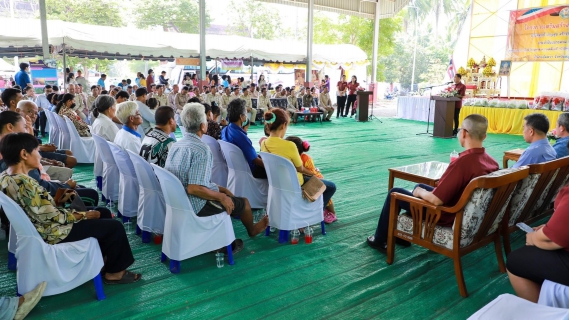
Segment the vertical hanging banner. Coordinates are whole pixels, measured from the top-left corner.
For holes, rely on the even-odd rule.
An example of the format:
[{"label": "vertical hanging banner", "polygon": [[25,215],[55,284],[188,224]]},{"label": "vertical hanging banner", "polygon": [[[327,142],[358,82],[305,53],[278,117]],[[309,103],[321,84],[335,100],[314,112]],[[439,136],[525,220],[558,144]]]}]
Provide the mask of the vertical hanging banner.
[{"label": "vertical hanging banner", "polygon": [[510,16],[506,58],[513,61],[556,61],[569,60],[569,6],[555,6],[511,11]]}]

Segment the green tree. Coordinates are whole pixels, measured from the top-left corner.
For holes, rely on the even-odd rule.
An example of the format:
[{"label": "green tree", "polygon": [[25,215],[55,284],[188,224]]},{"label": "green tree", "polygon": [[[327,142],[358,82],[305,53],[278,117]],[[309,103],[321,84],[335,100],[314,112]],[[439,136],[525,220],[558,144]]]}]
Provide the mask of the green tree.
[{"label": "green tree", "polygon": [[231,18],[230,32],[236,35],[259,39],[272,40],[280,36],[285,31],[281,27],[281,19],[278,11],[272,9],[272,7],[258,1],[250,0],[242,0],[238,1],[232,0],[229,6],[229,11],[232,13]]},{"label": "green tree", "polygon": [[[120,14],[123,10],[119,2],[104,0],[97,1],[85,0],[46,0],[47,19],[54,20],[60,20],[69,22],[118,27],[122,27],[124,23]],[[39,11],[37,16],[39,19]]]},{"label": "green tree", "polygon": [[[314,42],[320,44],[338,44],[347,43],[355,45],[359,47],[366,52],[369,60],[372,60],[374,25],[374,20],[352,16],[340,15],[336,21],[321,13],[317,12],[315,15],[314,26]],[[379,59],[392,53],[395,43],[395,34],[401,30],[402,18],[399,16],[392,18],[380,20],[378,53],[377,54]],[[377,70],[377,77],[376,81],[384,81],[385,77],[385,65],[378,63]],[[371,73],[371,66],[369,66],[367,71]]]},{"label": "green tree", "polygon": [[[199,33],[199,7],[197,3],[191,0],[181,0],[177,1],[171,0],[141,0],[133,14],[134,14],[136,26],[140,29],[146,29],[153,26],[161,26],[166,32],[169,28],[182,33]],[[206,10],[206,27],[209,26],[211,20]]]}]

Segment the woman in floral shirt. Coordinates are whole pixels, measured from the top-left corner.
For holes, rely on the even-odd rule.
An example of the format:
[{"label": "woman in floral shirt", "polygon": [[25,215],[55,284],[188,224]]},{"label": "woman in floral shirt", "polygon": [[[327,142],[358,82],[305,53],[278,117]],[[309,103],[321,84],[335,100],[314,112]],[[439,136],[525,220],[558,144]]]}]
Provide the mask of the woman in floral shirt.
[{"label": "woman in floral shirt", "polygon": [[63,98],[58,104],[56,108],[56,113],[63,117],[63,116],[67,116],[73,123],[78,132],[81,137],[91,137],[91,133],[89,132],[89,128],[87,124],[81,120],[81,119],[76,113],[73,109],[76,105],[74,101],[75,98],[74,95],[68,93],[63,96]]},{"label": "woman in floral shirt", "polygon": [[119,221],[112,219],[111,212],[103,208],[99,208],[95,211],[79,212],[56,206],[55,202],[51,195],[33,179],[27,175],[30,170],[39,169],[41,156],[38,151],[39,144],[35,137],[26,133],[15,133],[4,136],[0,142],[0,153],[8,169],[0,175],[0,189],[21,207],[46,243],[53,244],[79,241],[90,237],[97,238],[103,257],[106,258],[104,279],[105,283],[131,283],[139,280],[142,276],[125,270],[135,261],[124,229]]}]

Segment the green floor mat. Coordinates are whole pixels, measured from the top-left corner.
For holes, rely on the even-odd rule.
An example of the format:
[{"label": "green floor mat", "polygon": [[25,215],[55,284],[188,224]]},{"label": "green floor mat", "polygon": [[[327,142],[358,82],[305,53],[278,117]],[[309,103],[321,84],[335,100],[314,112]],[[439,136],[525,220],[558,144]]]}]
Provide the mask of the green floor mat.
[{"label": "green floor mat", "polygon": [[[160,245],[142,244],[139,236],[128,235],[136,261],[131,270],[144,274],[142,281],[131,285],[104,286],[107,299],[101,302],[96,300],[93,283],[89,282],[67,293],[43,298],[28,319],[222,319],[292,318],[329,319],[464,319],[501,294],[513,292],[506,275],[499,272],[492,244],[463,257],[463,265],[469,297],[463,299],[458,292],[452,260],[417,246],[406,248],[397,247],[394,265],[386,265],[385,256],[365,245],[365,238],[374,232],[387,191],[388,181],[388,168],[433,160],[449,162],[450,152],[462,150],[457,139],[437,139],[416,133],[425,132],[425,123],[384,118],[382,122],[355,123],[353,119],[334,119],[332,123],[313,123],[290,125],[287,134],[300,136],[311,144],[310,154],[326,179],[336,182],[337,192],[333,197],[339,221],[327,226],[327,236],[319,235],[320,227],[315,227],[314,243],[294,245],[278,243],[278,232],[250,239],[240,221],[234,220],[235,235],[244,240],[246,249],[235,255],[235,265],[217,269],[214,253],[205,254],[182,262],[181,274],[171,274],[166,263],[160,263]],[[489,135],[485,144],[487,151],[501,164],[504,150],[527,147],[521,136]],[[14,296],[16,284],[16,273],[7,271],[7,259],[3,259],[0,265],[0,294]],[[94,187],[92,165],[79,165],[75,170],[74,178],[81,184]],[[255,147],[259,149],[258,141],[264,134],[261,126],[251,126],[249,133]],[[512,235],[513,248],[524,244],[523,233],[517,232]],[[413,183],[397,180],[394,186],[412,188]],[[7,256],[7,244],[2,242],[0,254]]]}]

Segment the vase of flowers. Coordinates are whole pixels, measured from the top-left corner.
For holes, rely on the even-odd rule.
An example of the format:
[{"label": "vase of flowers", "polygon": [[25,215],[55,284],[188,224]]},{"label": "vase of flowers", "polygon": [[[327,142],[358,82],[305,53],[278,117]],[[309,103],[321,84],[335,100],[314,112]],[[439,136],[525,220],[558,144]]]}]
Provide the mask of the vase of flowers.
[{"label": "vase of flowers", "polygon": [[458,91],[453,87],[447,87],[441,91],[439,95],[442,97],[446,98],[450,98],[458,96]]}]

